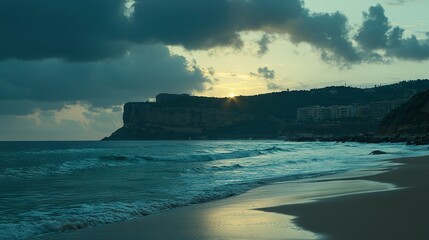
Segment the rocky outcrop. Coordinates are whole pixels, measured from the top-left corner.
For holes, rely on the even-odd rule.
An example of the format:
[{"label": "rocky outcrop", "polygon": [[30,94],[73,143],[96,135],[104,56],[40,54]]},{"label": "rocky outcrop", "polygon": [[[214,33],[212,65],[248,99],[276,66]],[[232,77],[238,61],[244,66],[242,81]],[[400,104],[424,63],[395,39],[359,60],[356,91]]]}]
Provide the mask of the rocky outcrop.
[{"label": "rocky outcrop", "polygon": [[372,151],[369,155],[381,155],[388,154],[386,152],[379,150],[374,150],[376,151]]},{"label": "rocky outcrop", "polygon": [[[235,138],[246,138],[254,136],[269,137],[275,137],[279,130],[282,123],[275,119],[270,118],[263,120],[259,117],[253,114],[237,111],[227,108],[219,108],[200,106],[187,106],[183,105],[175,106],[169,101],[164,105],[162,101],[158,103],[127,103],[124,107],[123,121],[125,125],[104,140],[131,140],[154,139],[192,139]],[[274,129],[269,126],[276,122]]]},{"label": "rocky outcrop", "polygon": [[165,106],[154,103],[127,103],[124,107],[124,116],[123,114],[124,127],[147,126],[161,126],[175,128],[188,128],[209,129],[219,127],[228,126],[234,123],[242,121],[254,120],[256,116],[249,114],[229,111],[221,109],[200,107],[183,107]]},{"label": "rocky outcrop", "polygon": [[390,135],[394,134],[411,135],[425,135],[429,133],[429,91],[425,91],[416,95],[407,102],[398,108],[394,110],[384,118],[380,125],[379,134]]}]

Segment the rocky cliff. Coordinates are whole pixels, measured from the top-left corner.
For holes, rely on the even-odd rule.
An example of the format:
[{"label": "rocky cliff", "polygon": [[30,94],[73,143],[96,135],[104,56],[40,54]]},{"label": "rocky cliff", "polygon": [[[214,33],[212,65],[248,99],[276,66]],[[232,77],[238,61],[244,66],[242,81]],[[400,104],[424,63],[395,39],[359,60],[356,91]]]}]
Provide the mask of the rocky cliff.
[{"label": "rocky cliff", "polygon": [[[222,99],[222,106],[210,106],[181,103],[174,100],[161,101],[154,103],[129,103],[125,104],[123,118],[124,126],[112,134],[107,140],[131,140],[154,139],[182,139],[247,138],[252,136],[269,137],[274,137],[279,129],[277,125],[273,131],[265,127],[277,121],[270,118],[263,120],[255,114],[245,113],[234,108],[231,99]],[[265,126],[256,126],[261,124]]]},{"label": "rocky cliff", "polygon": [[255,116],[250,114],[235,112],[221,109],[200,107],[179,107],[158,105],[155,103],[127,103],[124,107],[124,113],[123,117],[124,123],[124,127],[155,126],[161,126],[175,128],[179,129],[182,128],[209,129],[218,127],[227,126],[240,121],[246,121],[255,119]]},{"label": "rocky cliff", "polygon": [[408,101],[398,108],[394,110],[384,118],[380,125],[379,132],[381,134],[398,134],[421,135],[427,135],[429,132],[429,91],[425,91],[417,94]]}]

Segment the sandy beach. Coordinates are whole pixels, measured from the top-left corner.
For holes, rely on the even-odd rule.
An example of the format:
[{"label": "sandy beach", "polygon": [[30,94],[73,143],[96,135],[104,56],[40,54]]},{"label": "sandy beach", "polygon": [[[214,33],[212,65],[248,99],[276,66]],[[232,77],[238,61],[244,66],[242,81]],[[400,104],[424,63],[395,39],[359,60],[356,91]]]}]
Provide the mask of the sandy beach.
[{"label": "sandy beach", "polygon": [[429,183],[426,178],[429,167],[429,157],[416,157],[388,161],[384,167],[308,180],[274,184],[254,189],[244,194],[226,199],[179,208],[129,221],[110,224],[57,235],[52,239],[349,239],[429,239],[427,217],[429,213]]},{"label": "sandy beach", "polygon": [[322,234],[329,239],[346,239],[350,240],[359,239],[429,239],[428,223],[427,216],[429,216],[429,184],[428,180],[429,164],[429,157],[417,157],[394,160],[394,162],[404,164],[387,172],[363,178],[368,180],[380,182],[387,182],[395,184],[398,188],[393,191],[385,191],[323,199],[312,203],[287,205],[263,209],[267,211],[288,214],[299,217],[294,221],[299,225],[308,230]]}]

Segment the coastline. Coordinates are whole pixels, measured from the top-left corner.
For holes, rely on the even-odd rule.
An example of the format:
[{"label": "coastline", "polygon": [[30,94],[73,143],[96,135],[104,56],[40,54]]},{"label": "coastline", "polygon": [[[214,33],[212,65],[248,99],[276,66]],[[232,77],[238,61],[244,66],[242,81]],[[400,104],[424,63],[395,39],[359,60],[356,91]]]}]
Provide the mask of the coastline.
[{"label": "coastline", "polygon": [[[421,228],[425,223],[421,218],[429,213],[424,203],[427,197],[425,192],[424,171],[429,169],[429,157],[416,157],[387,161],[384,167],[377,169],[370,169],[314,179],[274,184],[257,188],[238,196],[206,203],[183,207],[129,221],[110,224],[57,235],[52,239],[241,239],[320,239],[328,236],[332,239],[385,239],[386,235],[390,239],[404,239],[404,235],[395,233],[402,230],[408,234],[405,239],[428,239],[417,236],[424,233]],[[399,204],[405,201],[413,201],[407,194],[418,194],[421,200],[417,199],[418,205],[414,202],[410,211],[406,204]],[[342,231],[338,225],[342,223],[352,225]],[[356,222],[356,213],[362,213],[362,221]],[[338,219],[335,213],[348,213],[340,215],[344,218]],[[355,205],[346,204],[342,202],[351,200]],[[361,204],[362,199],[366,199],[366,204]],[[397,225],[390,225],[394,219]],[[398,198],[394,201],[390,201],[392,197]],[[402,219],[396,218],[396,212]],[[408,217],[412,218],[416,221],[409,221]],[[331,207],[325,209],[327,203]],[[386,233],[386,226],[390,232]],[[415,188],[404,188],[410,186]],[[376,204],[370,208],[371,204]]]},{"label": "coastline", "polygon": [[429,169],[429,156],[396,159],[391,162],[402,164],[386,172],[362,178],[370,181],[394,183],[397,188],[393,191],[384,191],[322,199],[310,203],[286,205],[261,209],[265,211],[296,216],[295,223],[310,231],[318,233],[330,239],[346,239],[350,240],[365,239],[415,239],[429,239],[427,219],[429,212],[429,184],[427,180],[427,173]]}]

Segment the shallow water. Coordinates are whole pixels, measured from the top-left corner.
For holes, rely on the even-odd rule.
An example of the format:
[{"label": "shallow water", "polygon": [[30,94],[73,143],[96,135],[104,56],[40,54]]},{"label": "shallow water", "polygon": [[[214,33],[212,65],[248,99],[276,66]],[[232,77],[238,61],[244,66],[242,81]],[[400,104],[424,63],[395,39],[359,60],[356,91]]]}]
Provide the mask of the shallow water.
[{"label": "shallow water", "polygon": [[[380,165],[384,159],[427,154],[427,146],[406,146],[402,144],[373,144],[321,142],[303,143],[276,141],[123,141],[119,142],[0,142],[0,239],[41,239],[58,232],[69,231],[97,225],[126,220],[176,207],[218,199],[239,194],[255,187],[281,181],[289,181],[306,178],[310,178]],[[381,150],[389,153],[385,155],[368,155],[375,150]]]}]

